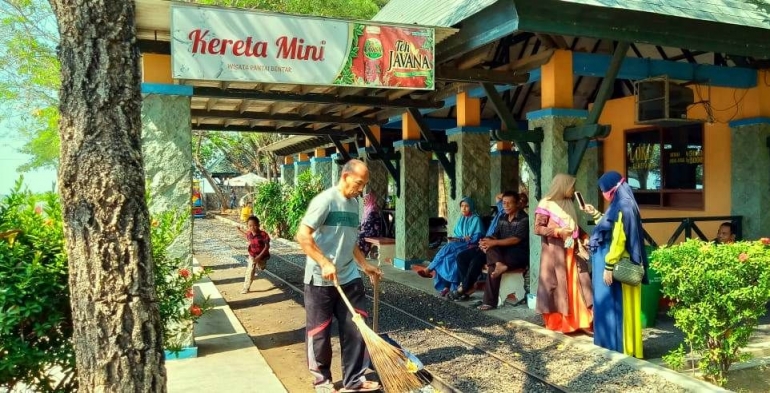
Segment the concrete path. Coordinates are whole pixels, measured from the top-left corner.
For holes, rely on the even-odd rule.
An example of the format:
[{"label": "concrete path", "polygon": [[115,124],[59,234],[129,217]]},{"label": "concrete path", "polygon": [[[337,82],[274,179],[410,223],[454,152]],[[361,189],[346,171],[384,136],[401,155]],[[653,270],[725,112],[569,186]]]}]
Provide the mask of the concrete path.
[{"label": "concrete path", "polygon": [[257,391],[275,393],[287,392],[285,388],[269,366],[215,286],[208,278],[204,278],[200,283],[195,285],[196,297],[204,298],[208,296],[214,308],[201,317],[195,327],[195,340],[198,347],[198,358],[170,360],[166,362],[169,393],[206,392],[225,392],[232,393]]}]

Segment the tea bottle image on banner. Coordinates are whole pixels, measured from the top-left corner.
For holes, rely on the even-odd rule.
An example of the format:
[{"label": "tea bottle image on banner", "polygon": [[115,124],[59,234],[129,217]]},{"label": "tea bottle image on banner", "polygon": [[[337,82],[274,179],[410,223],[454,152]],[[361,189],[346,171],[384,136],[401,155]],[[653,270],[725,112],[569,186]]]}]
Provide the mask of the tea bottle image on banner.
[{"label": "tea bottle image on banner", "polygon": [[364,45],[363,50],[365,58],[365,66],[364,79],[367,84],[372,85],[381,85],[380,77],[382,68],[382,62],[384,53],[382,43],[380,39],[380,27],[376,26],[367,26],[364,30]]}]

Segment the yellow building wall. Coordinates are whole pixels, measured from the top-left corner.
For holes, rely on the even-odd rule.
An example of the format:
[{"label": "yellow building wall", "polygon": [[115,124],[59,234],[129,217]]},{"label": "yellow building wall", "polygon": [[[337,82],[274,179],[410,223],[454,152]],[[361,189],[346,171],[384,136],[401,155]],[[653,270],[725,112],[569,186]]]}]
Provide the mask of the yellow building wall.
[{"label": "yellow building wall", "polygon": [[[770,105],[770,99],[762,92],[764,100],[760,100],[760,87],[751,89],[738,89],[701,86],[693,87],[696,101],[711,101],[713,121],[704,123],[704,208],[692,210],[651,207],[640,207],[642,218],[666,218],[712,216],[729,216],[731,212],[731,130],[729,126],[730,121],[767,115]],[[608,124],[612,126],[611,134],[603,141],[604,169],[617,171],[625,176],[626,165],[625,130],[642,128],[646,126],[634,124],[634,96],[608,101],[600,119],[600,124]],[[645,228],[658,244],[665,244],[679,224],[656,223],[645,224]],[[715,237],[720,222],[700,222],[696,225],[710,238]],[[688,118],[697,119],[708,119],[704,104],[697,104],[692,106],[688,112]],[[758,83],[762,85],[762,73]],[[683,235],[678,239],[683,241]]]}]

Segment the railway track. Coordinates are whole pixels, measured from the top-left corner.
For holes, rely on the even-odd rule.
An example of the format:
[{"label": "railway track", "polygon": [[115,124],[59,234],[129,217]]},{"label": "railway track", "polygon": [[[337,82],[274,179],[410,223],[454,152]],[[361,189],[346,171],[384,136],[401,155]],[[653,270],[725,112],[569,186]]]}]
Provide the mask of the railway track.
[{"label": "railway track", "polygon": [[[632,368],[599,355],[577,351],[560,341],[528,329],[514,326],[484,313],[457,305],[388,279],[381,283],[380,329],[413,353],[427,366],[425,376],[435,391],[446,392],[643,392],[681,392],[686,390],[659,377]],[[304,256],[294,243],[274,240],[271,249],[272,259],[268,264],[267,277],[277,287],[282,288],[298,302],[303,303]],[[244,245],[240,238],[212,224],[205,232],[219,248],[224,246],[232,250],[229,257],[245,264]],[[369,280],[364,279],[367,295],[371,298],[373,294]]]}]

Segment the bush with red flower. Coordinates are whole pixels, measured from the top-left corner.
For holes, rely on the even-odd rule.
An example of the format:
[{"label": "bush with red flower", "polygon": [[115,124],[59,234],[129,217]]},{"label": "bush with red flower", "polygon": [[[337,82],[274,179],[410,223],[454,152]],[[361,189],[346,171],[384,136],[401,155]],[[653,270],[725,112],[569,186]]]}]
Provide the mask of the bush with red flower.
[{"label": "bush with red flower", "polygon": [[171,212],[166,212],[158,214],[154,214],[151,226],[151,233],[154,263],[156,268],[156,287],[161,318],[164,329],[164,347],[173,353],[182,350],[192,333],[193,323],[211,308],[207,299],[203,299],[199,304],[194,303],[193,285],[207,274],[208,270],[183,267],[180,259],[170,256],[168,250],[180,235],[185,224],[185,214]]},{"label": "bush with red flower", "polygon": [[766,306],[770,300],[770,239],[764,238],[758,241],[748,241],[725,244],[708,243],[698,240],[690,240],[673,246],[660,248],[652,253],[653,266],[661,275],[664,295],[676,301],[669,313],[675,318],[675,324],[685,334],[685,342],[663,359],[674,368],[682,367],[687,356],[694,356],[697,360],[699,368],[707,380],[720,385],[726,383],[726,373],[732,363],[749,358],[740,350],[748,344],[750,336],[758,325],[758,319],[767,312]]}]

